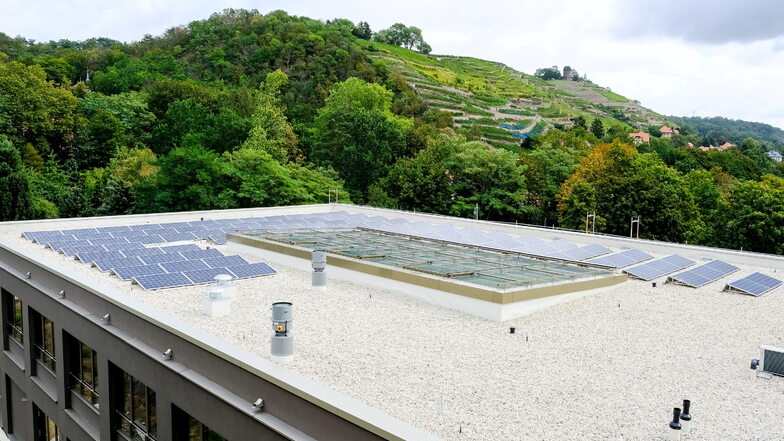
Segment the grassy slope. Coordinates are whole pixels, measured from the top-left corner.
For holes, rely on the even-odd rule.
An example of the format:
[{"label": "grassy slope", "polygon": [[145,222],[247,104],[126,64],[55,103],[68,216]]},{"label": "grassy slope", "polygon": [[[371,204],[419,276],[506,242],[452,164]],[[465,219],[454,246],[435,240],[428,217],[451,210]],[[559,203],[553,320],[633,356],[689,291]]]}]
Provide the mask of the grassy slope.
[{"label": "grassy slope", "polygon": [[[503,64],[475,58],[443,55],[425,55],[399,47],[373,42],[358,40],[369,56],[386,65],[391,70],[402,74],[429,105],[452,113],[459,127],[474,127],[489,144],[502,147],[513,147],[519,144],[519,138],[511,136],[535,133],[549,128],[556,123],[568,125],[571,117],[582,115],[589,121],[599,117],[607,125],[621,125],[625,127],[637,127],[665,122],[665,118],[620,95],[592,83],[565,81],[544,81],[513,69]],[[526,125],[521,131],[501,128],[499,123],[515,126]],[[616,118],[620,114],[623,120]]]}]

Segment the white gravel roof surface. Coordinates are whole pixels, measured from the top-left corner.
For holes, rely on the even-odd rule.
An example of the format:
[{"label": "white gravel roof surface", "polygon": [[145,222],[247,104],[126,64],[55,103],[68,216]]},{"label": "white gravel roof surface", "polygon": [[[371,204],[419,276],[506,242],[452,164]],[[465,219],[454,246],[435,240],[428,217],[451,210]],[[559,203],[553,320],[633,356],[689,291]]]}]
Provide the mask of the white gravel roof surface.
[{"label": "white gravel roof surface", "polygon": [[[77,272],[114,287],[147,304],[261,356],[269,358],[270,304],[280,300],[294,303],[295,358],[287,368],[448,440],[664,440],[673,407],[679,407],[683,398],[692,400],[693,429],[690,440],[784,440],[784,377],[750,380],[748,373],[751,358],[759,358],[759,344],[784,347],[784,287],[759,298],[721,291],[725,283],[759,270],[780,279],[783,271],[739,265],[742,271],[698,289],[663,283],[667,276],[655,280],[658,286],[635,280],[504,323],[493,322],[412,299],[402,294],[331,279],[326,293],[310,290],[310,273],[267,262],[279,272],[273,276],[239,281],[230,317],[212,318],[200,314],[206,286],[147,291],[18,237],[25,227],[4,226],[1,236]],[[140,218],[109,218],[100,225],[141,224]],[[67,228],[54,223],[36,225],[43,229]],[[259,258],[244,255],[252,263]]]}]

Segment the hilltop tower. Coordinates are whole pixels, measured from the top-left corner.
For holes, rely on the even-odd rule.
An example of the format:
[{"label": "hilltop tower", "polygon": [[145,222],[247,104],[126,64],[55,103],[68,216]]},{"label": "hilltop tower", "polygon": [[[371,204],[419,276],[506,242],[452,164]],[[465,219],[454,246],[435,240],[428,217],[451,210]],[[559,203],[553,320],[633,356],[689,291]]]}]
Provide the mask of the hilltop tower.
[{"label": "hilltop tower", "polygon": [[563,79],[566,80],[573,80],[573,71],[571,67],[567,65],[568,66],[564,66],[563,71]]}]

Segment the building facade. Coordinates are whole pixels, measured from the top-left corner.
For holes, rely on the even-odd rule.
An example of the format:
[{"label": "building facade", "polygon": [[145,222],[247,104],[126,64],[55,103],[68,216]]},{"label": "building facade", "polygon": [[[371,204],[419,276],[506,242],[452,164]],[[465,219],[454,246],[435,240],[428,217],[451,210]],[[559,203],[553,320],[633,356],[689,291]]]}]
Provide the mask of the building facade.
[{"label": "building facade", "polygon": [[[162,441],[221,440],[362,440],[430,438],[430,436],[291,373],[264,359],[225,347],[217,338],[188,326],[86,278],[32,259],[14,244],[0,243],[0,289],[2,293],[3,355],[0,360],[2,407],[0,411],[0,424],[12,441],[64,440],[158,440]],[[260,328],[258,338],[269,339],[269,330]]]}]

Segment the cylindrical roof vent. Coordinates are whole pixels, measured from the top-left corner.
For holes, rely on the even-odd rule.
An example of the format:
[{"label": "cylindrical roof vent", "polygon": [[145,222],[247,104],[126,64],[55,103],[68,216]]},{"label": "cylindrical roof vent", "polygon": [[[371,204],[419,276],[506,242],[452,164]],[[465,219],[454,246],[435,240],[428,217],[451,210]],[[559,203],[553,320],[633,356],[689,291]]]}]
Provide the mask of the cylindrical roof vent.
[{"label": "cylindrical roof vent", "polygon": [[289,302],[277,302],[272,304],[272,322],[273,334],[271,338],[271,351],[272,359],[279,362],[287,362],[293,358],[293,349],[294,340],[291,332],[293,327],[293,305]]},{"label": "cylindrical roof vent", "polygon": [[232,276],[225,274],[219,274],[214,277],[214,283],[208,287],[207,294],[202,300],[202,310],[203,314],[213,317],[222,317],[230,314],[230,305],[236,288],[235,284],[231,283]]},{"label": "cylindrical roof vent", "polygon": [[326,290],[327,282],[326,263],[327,255],[325,250],[314,250],[312,254],[312,264],[313,268],[312,279],[312,287],[317,290]]}]

